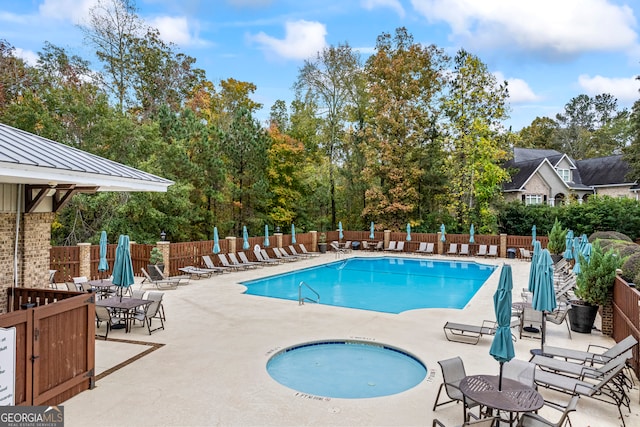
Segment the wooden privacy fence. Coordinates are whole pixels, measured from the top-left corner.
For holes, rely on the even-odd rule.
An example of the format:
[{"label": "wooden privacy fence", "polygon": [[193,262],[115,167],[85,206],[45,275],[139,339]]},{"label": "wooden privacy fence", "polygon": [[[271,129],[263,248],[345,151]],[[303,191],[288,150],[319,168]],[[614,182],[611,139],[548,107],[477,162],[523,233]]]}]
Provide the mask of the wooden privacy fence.
[{"label": "wooden privacy fence", "polygon": [[[629,286],[626,281],[617,275],[614,285],[613,300],[613,338],[617,343],[632,334],[640,343],[640,292],[636,289]],[[640,376],[640,356],[637,344],[633,349],[633,356],[631,360],[631,365],[637,376]]]},{"label": "wooden privacy fence", "polygon": [[[7,328],[16,327],[16,360],[15,405],[57,405],[85,390],[93,387],[95,383],[95,308],[93,295],[66,291],[32,288],[8,288],[9,305],[13,295],[13,307],[14,311],[0,315],[0,327]],[[22,308],[25,304],[29,304],[29,308]]]}]

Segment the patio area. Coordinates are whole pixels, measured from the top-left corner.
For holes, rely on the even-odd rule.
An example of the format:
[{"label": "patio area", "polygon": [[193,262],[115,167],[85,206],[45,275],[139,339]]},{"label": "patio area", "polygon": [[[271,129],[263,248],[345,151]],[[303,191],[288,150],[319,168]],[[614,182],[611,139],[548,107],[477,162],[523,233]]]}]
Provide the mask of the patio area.
[{"label": "patio area", "polygon": [[[128,335],[122,330],[111,331],[108,341],[96,340],[97,386],[63,403],[66,426],[266,426],[421,426],[430,426],[434,417],[451,427],[462,423],[462,405],[450,404],[431,411],[442,377],[438,361],[459,355],[463,360],[468,374],[498,374],[499,365],[489,354],[492,336],[482,337],[476,346],[447,341],[442,328],[446,321],[479,324],[485,319],[494,320],[493,297],[500,273],[498,268],[464,309],[425,309],[409,311],[398,315],[320,305],[246,295],[238,282],[333,261],[337,255],[329,253],[323,256],[280,265],[204,278],[165,292],[163,302],[167,317],[165,328],[150,335],[138,323]],[[266,362],[278,350],[311,340],[354,339],[392,345],[417,356],[428,368],[427,377],[418,386],[396,395],[367,399],[340,399],[311,396],[286,388],[272,379],[266,371]],[[574,426],[621,426],[616,406],[582,397],[570,418]],[[572,333],[571,341],[565,325],[546,324],[548,345],[586,349],[589,344],[614,345],[613,340],[597,331],[587,334]],[[530,262],[490,258],[476,261],[500,266],[505,261],[512,265],[514,283],[513,300],[519,302],[521,289],[527,286]],[[623,407],[626,426],[640,425],[640,398],[637,381],[631,395],[631,414]],[[540,347],[539,339],[523,338],[515,343],[516,358],[529,360],[531,349]],[[569,397],[541,389],[543,397],[566,401]],[[560,413],[543,408],[540,413],[556,420]],[[377,256],[381,254],[355,251],[347,256]],[[434,255],[433,259],[453,259]],[[153,290],[150,284],[143,289]]]}]

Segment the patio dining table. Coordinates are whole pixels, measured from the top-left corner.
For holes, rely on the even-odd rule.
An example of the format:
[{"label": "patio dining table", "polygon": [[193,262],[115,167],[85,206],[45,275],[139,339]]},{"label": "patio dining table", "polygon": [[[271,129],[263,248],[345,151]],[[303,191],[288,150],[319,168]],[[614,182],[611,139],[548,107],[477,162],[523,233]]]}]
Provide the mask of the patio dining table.
[{"label": "patio dining table", "polygon": [[89,281],[88,280],[88,284],[95,290],[97,295],[101,298],[105,298],[109,296],[115,285],[110,280],[98,279]]},{"label": "patio dining table", "polygon": [[499,391],[499,376],[493,375],[472,375],[462,379],[459,386],[461,391],[465,397],[474,401],[488,408],[490,411],[495,410],[509,413],[509,425],[512,426],[517,419],[513,414],[525,412],[535,411],[541,408],[544,403],[543,397],[533,388],[514,380],[502,377],[502,387]]},{"label": "patio dining table", "polygon": [[127,297],[113,296],[111,297],[97,300],[95,304],[98,306],[106,307],[110,309],[115,313],[120,313],[125,325],[125,331],[126,333],[130,332],[132,323],[136,310],[141,307],[146,307],[153,302],[150,300]]}]

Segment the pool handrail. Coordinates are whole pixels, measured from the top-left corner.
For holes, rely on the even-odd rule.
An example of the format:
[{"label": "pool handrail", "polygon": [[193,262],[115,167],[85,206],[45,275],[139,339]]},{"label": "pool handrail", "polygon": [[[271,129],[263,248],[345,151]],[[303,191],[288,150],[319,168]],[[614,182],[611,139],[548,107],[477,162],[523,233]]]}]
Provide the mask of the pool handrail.
[{"label": "pool handrail", "polygon": [[[299,285],[299,305],[303,305],[305,300],[310,302],[319,303],[320,301],[320,294],[302,280]],[[317,299],[315,300],[305,296],[304,298],[302,295],[302,289],[303,285],[310,290],[316,295]]]}]

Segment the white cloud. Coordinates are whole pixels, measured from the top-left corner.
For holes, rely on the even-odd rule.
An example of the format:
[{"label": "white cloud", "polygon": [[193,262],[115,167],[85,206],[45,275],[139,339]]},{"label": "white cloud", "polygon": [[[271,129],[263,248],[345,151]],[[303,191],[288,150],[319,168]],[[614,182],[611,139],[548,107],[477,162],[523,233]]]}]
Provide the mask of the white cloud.
[{"label": "white cloud", "polygon": [[31,66],[35,66],[39,57],[38,54],[32,51],[19,48],[15,48],[15,56],[24,60],[27,64]]},{"label": "white cloud", "polygon": [[617,78],[605,77],[598,75],[592,77],[588,75],[584,74],[579,76],[578,81],[579,86],[589,95],[593,96],[604,93],[609,93],[623,103],[630,103],[639,99],[640,95],[639,91],[640,87],[640,82],[635,77]]},{"label": "white cloud", "polygon": [[367,10],[372,10],[375,8],[389,8],[396,12],[403,19],[405,15],[405,11],[399,0],[361,0],[361,6]]},{"label": "white cloud", "polygon": [[311,57],[326,47],[326,42],[325,37],[327,33],[325,25],[318,22],[313,22],[302,20],[292,22],[285,23],[285,39],[278,39],[261,32],[254,36],[250,36],[250,39],[261,45],[264,51],[273,53],[278,56],[289,59],[306,59]]},{"label": "white cloud", "polygon": [[39,12],[42,17],[50,19],[67,20],[76,23],[86,22],[90,9],[97,4],[98,0],[45,0],[39,7]]},{"label": "white cloud", "polygon": [[192,43],[192,38],[190,34],[188,21],[186,17],[176,17],[162,16],[152,19],[149,23],[150,25],[158,29],[161,37],[164,41],[174,43],[177,45],[187,45]]},{"label": "white cloud", "polygon": [[499,84],[506,80],[508,84],[509,100],[510,104],[515,104],[539,101],[541,97],[535,94],[526,81],[518,78],[505,78],[501,72],[495,72],[494,74]]},{"label": "white cloud", "polygon": [[501,0],[412,0],[412,4],[417,11],[430,21],[444,21],[450,25],[452,32],[451,37],[472,45],[490,47],[500,46],[530,50],[556,56],[577,54],[587,51],[598,51],[627,50],[636,46],[638,36],[635,30],[637,23],[631,8],[625,5],[620,6],[612,4],[607,0],[547,0],[527,1]]}]

